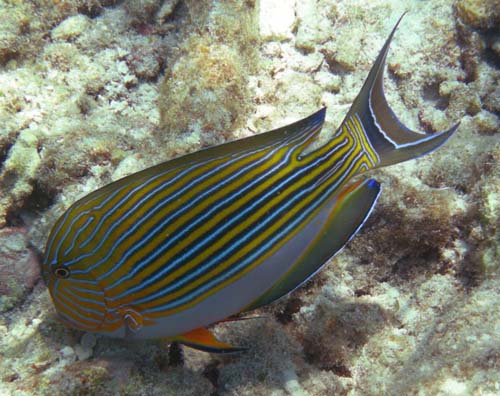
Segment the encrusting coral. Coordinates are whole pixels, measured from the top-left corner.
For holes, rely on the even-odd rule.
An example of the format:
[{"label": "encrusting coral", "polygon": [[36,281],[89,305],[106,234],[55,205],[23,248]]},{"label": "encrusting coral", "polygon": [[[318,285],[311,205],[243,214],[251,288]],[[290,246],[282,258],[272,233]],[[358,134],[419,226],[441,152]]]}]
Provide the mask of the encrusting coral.
[{"label": "encrusting coral", "polygon": [[[193,149],[221,143],[231,137],[235,130],[242,126],[249,108],[251,97],[247,79],[255,68],[256,58],[257,31],[254,27],[255,9],[244,1],[225,5],[215,2],[208,8],[204,31],[190,34],[177,51],[177,59],[167,68],[165,77],[160,88],[159,104],[160,116],[160,127],[157,134],[161,142],[172,149],[176,154],[183,153]],[[200,2],[190,1],[188,5],[190,19],[200,19]]]},{"label": "encrusting coral", "polygon": [[[125,152],[147,138],[146,133],[157,120],[158,114],[154,104],[157,90],[154,81],[162,70],[168,53],[166,44],[170,37],[144,35],[131,27],[126,12],[121,8],[112,8],[103,13],[98,23],[84,15],[69,16],[50,32],[51,40],[40,49],[36,64],[21,62],[15,67],[7,67],[1,75],[0,114],[3,120],[0,135],[0,152],[3,166],[0,171],[0,224],[5,225],[11,215],[35,201],[42,191],[48,198],[43,200],[48,205],[68,185],[90,174],[99,177],[110,178],[109,165],[116,166],[125,156]],[[75,141],[81,149],[74,152]],[[142,55],[142,60],[136,57],[138,52]]]},{"label": "encrusting coral", "polygon": [[[498,0],[377,1],[345,0],[296,1],[288,0],[181,1],[37,1],[27,2],[1,1],[0,5],[0,250],[3,260],[0,264],[0,394],[45,395],[117,394],[236,395],[492,395],[498,393],[497,372],[500,312],[496,307],[499,285],[499,221],[500,41],[498,35]],[[80,196],[122,176],[188,151],[284,125],[327,105],[326,136],[341,122],[394,21],[407,10],[389,54],[385,85],[388,101],[405,123],[432,133],[460,120],[460,129],[448,144],[430,156],[370,173],[384,186],[380,201],[360,234],[308,284],[280,302],[256,313],[260,318],[216,326],[215,333],[228,342],[249,347],[248,352],[228,357],[169,347],[161,342],[128,342],[72,331],[58,322],[44,284],[38,280],[36,248],[42,250],[48,231],[59,214]]]}]

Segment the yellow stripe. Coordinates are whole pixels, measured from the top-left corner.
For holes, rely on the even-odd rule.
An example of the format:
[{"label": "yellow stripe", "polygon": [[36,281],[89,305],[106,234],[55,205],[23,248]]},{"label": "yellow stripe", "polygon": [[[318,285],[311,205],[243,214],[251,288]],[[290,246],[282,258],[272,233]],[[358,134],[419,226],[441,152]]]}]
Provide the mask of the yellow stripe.
[{"label": "yellow stripe", "polygon": [[[200,184],[197,188],[191,189],[185,194],[181,196],[173,203],[168,205],[154,217],[148,221],[128,240],[120,245],[120,254],[136,244],[140,239],[144,237],[154,223],[170,214],[204,190],[214,184],[214,179],[221,179],[236,171],[242,166],[255,161],[266,154],[264,152],[260,152],[247,159],[242,163],[238,162],[228,169],[223,172],[217,174]],[[163,235],[172,235],[180,229],[181,229],[192,219],[200,214],[204,210],[217,198],[223,196],[227,193],[227,188],[216,193],[202,203],[197,205],[164,230]],[[132,264],[136,263],[140,257],[148,254],[157,247],[158,238],[154,238],[150,243],[146,245],[128,259],[126,263],[119,268],[111,277],[104,280],[103,286],[108,286],[125,275],[130,272]],[[113,289],[109,294],[110,297],[118,294],[132,286],[137,284],[137,276],[128,281],[123,281],[118,288]],[[169,256],[179,252],[192,237],[189,238],[173,247],[167,254],[162,256],[158,261],[162,264],[167,260]],[[245,178],[241,178],[231,184],[230,188],[237,190],[246,180],[254,175],[255,171],[248,173]],[[151,263],[144,271],[141,271],[141,277],[155,270],[155,264]],[[115,261],[120,259],[119,255],[113,261],[106,265],[106,269],[113,265]],[[135,216],[129,220],[134,224],[140,217]],[[262,168],[269,165],[263,164]],[[209,170],[202,170],[206,172]]]},{"label": "yellow stripe", "polygon": [[[213,203],[225,196],[230,192],[236,191],[249,181],[277,163],[291,150],[295,151],[303,148],[319,133],[320,127],[310,130],[298,143],[285,145],[268,160],[258,167],[253,169],[237,180],[233,181],[230,186],[215,193],[209,198],[198,204],[166,229],[163,233],[167,235],[172,235],[181,230],[193,219],[197,217]],[[233,164],[224,171],[201,183],[197,189],[192,189],[178,199],[183,203],[187,202],[204,190],[236,172],[242,167],[258,160],[274,150],[274,146],[269,146],[261,150],[254,155],[244,158]],[[123,281],[120,286],[110,291],[110,296],[115,296],[135,285],[150,274],[154,272],[170,258],[177,254],[199,235],[204,228],[200,228],[183,241],[174,246],[154,263],[149,264],[141,273],[141,278],[135,277],[127,281]],[[156,218],[164,218],[177,208],[168,205],[154,219],[144,225],[143,232],[137,233],[133,239],[121,245],[123,250],[127,250],[142,238]],[[154,239],[129,258],[128,263],[135,263],[142,257],[151,253],[158,245],[159,239]],[[106,280],[106,287],[130,272],[131,266],[125,265],[114,273],[112,279]],[[235,203],[232,208],[237,204],[240,208],[246,203],[250,202],[253,197],[260,192],[256,189]],[[272,181],[259,185],[259,188],[266,188],[271,185]],[[292,160],[297,160],[292,155]],[[209,169],[204,169],[205,173]]]},{"label": "yellow stripe", "polygon": [[[141,292],[127,297],[127,300],[134,300],[138,298],[146,296],[153,292],[161,289],[177,278],[189,271],[198,266],[208,257],[223,246],[236,235],[244,230],[248,225],[256,222],[270,210],[272,206],[277,205],[281,202],[289,199],[290,195],[302,187],[330,167],[337,160],[350,150],[351,146],[346,146],[340,151],[327,163],[322,166],[319,166],[306,176],[300,179],[286,190],[282,191],[279,197],[279,201],[274,200],[253,214],[251,218],[247,218],[244,224],[240,224],[229,232],[224,234],[224,237],[212,244],[208,249],[172,274],[165,278],[157,282]],[[176,298],[188,292],[205,283],[218,274],[226,270],[242,259],[249,251],[258,246],[297,213],[301,211],[311,203],[332,181],[322,188],[315,191],[306,199],[275,223],[263,233],[249,243],[235,255],[228,260],[218,265],[213,270],[196,280],[190,283],[178,291],[155,301],[144,305],[144,307],[149,307],[163,304]],[[338,174],[342,174],[350,166],[351,159],[344,162],[344,166],[339,169]],[[210,230],[212,224],[206,224],[203,230],[198,230],[200,235]],[[254,268],[259,263],[249,266],[244,273],[239,273],[237,277],[241,276],[248,271]],[[354,150],[352,157],[357,155],[358,151]],[[234,281],[236,277],[232,277],[228,282]],[[277,246],[274,251],[280,247],[284,242]],[[289,236],[290,239],[296,233],[292,233]],[[296,171],[296,169],[292,169],[290,172]],[[214,292],[221,288],[219,286]],[[341,137],[342,140],[346,137]]]},{"label": "yellow stripe", "polygon": [[[174,247],[168,251],[129,281],[125,281],[118,287],[111,291],[110,296],[115,296],[127,290],[132,286],[139,284],[158,269],[162,265],[191,244],[194,240],[210,231],[214,227],[214,222],[239,211],[250,203],[264,189],[271,186],[288,174],[292,174],[298,169],[290,167],[272,177],[250,193],[238,200],[229,207],[218,213],[218,217],[214,221],[205,223],[191,234],[188,239],[181,241]],[[116,305],[127,303],[146,296],[151,293],[162,288],[199,265],[211,254],[225,244],[245,227],[264,215],[270,206],[288,199],[290,193],[301,187],[317,174],[329,167],[329,162],[321,167],[316,168],[315,172],[303,177],[286,190],[281,193],[277,202],[278,197],[263,208],[253,214],[251,218],[247,218],[244,225],[240,225],[224,235],[224,237],[214,243],[210,247],[173,273],[140,292],[129,295],[124,301],[120,300]],[[179,292],[181,294],[205,282],[211,276],[206,276],[196,282],[192,282]],[[226,262],[217,266],[217,273],[226,270],[233,262]],[[349,147],[345,147],[342,151],[336,154],[332,162],[343,156],[345,151],[348,151]],[[257,175],[269,168],[269,164],[265,164],[255,171]],[[216,196],[209,203],[227,194],[227,190]],[[185,222],[176,223],[181,230],[184,226]],[[177,296],[174,292],[167,301]],[[275,158],[275,162],[282,158]],[[283,151],[282,156],[287,153]],[[260,237],[259,242],[264,239]],[[239,186],[234,189],[237,190]]]},{"label": "yellow stripe", "polygon": [[[296,234],[301,227],[298,227],[295,233],[291,233],[285,238],[270,249],[255,262],[236,275],[225,281],[216,287],[197,297],[190,302],[169,310],[159,312],[149,313],[147,317],[156,318],[167,316],[187,309],[195,305],[230,284],[261,264]],[[173,299],[182,295],[188,291],[193,289],[195,285],[202,284],[211,279],[217,274],[221,272],[221,266],[227,267],[242,259],[251,248],[259,244],[254,240],[250,245],[245,246],[245,251],[240,251],[240,255],[231,257],[231,260],[219,265],[213,270],[201,279],[191,283],[176,293],[172,293],[162,299],[158,299],[151,303],[145,304],[141,304],[141,309],[146,309],[155,306],[161,305]],[[332,182],[326,183],[319,188],[306,200],[302,201],[300,207],[294,208],[294,213],[299,212],[324,191]],[[354,175],[362,164],[366,164],[366,161],[360,160],[357,165],[353,167],[346,180]],[[275,223],[272,228],[265,234],[268,236],[286,221],[283,217],[279,222]],[[302,224],[305,225],[321,208],[319,207],[306,218]]]},{"label": "yellow stripe", "polygon": [[362,140],[360,142],[363,147],[363,150],[368,154],[371,164],[370,168],[375,167],[378,163],[378,155],[374,152],[362,125],[360,121],[357,115],[351,119]]}]

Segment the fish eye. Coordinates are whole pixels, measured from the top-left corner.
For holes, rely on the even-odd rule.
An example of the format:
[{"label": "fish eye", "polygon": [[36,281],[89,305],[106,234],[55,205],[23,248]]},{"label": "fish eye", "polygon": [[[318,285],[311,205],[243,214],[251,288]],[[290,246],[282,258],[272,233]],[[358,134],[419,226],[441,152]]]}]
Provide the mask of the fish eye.
[{"label": "fish eye", "polygon": [[53,271],[53,274],[57,277],[61,279],[64,279],[69,277],[70,275],[70,271],[67,267],[63,266],[58,266],[60,267],[56,267]]}]

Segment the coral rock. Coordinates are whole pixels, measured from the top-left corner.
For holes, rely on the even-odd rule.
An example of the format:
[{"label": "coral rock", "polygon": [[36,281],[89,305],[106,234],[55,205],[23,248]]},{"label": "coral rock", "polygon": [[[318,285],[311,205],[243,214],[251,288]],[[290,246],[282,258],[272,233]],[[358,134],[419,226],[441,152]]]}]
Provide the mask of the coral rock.
[{"label": "coral rock", "polygon": [[456,7],[457,13],[461,20],[467,24],[475,28],[489,29],[499,25],[500,21],[500,0],[461,0],[457,2]]},{"label": "coral rock", "polygon": [[37,258],[33,251],[27,245],[26,236],[26,230],[22,228],[5,228],[0,231],[0,255],[2,258],[0,262],[0,312],[3,312],[14,307],[21,302],[28,292],[32,290],[34,286],[40,278],[40,270]]}]

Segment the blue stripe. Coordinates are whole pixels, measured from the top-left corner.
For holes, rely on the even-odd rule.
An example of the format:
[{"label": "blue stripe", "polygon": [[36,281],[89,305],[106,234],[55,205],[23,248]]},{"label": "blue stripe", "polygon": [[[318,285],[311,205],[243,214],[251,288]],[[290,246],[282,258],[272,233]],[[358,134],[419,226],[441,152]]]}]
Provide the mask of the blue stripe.
[{"label": "blue stripe", "polygon": [[[355,116],[362,129],[362,132],[366,139],[370,147],[372,152],[376,155],[377,161],[378,162],[374,163],[372,161],[372,167],[374,167],[380,163],[380,157],[377,151],[374,147],[364,127],[364,125],[361,119],[357,113],[356,112]],[[371,156],[369,156],[370,158],[371,160]]]},{"label": "blue stripe", "polygon": [[[123,219],[131,215],[134,209],[141,206],[144,202],[148,200],[156,193],[171,186],[177,181],[181,179],[189,173],[212,162],[217,162],[229,157],[232,157],[232,153],[224,156],[197,163],[192,164],[183,171],[154,190],[144,197],[131,209],[126,212],[120,219]],[[98,226],[95,230],[84,243],[80,245],[81,248],[91,242],[107,218],[116,212],[121,205],[130,199],[130,193],[126,197],[119,202],[103,216]],[[235,161],[232,161],[215,168],[211,171],[193,180],[193,182],[179,190],[177,194],[179,194],[196,185],[195,182],[200,183],[207,179],[214,174],[226,168]],[[284,141],[279,147],[284,146],[289,143],[299,139],[309,131],[306,128],[305,130]],[[138,186],[133,192],[141,189],[160,177],[180,168],[176,168],[162,173],[147,181],[147,184]],[[241,152],[240,160],[263,150],[260,148]],[[105,235],[103,239],[107,239],[109,236],[109,230]],[[100,243],[93,251],[94,252],[102,246]],[[120,224],[121,220],[118,220],[116,226]]]},{"label": "blue stripe", "polygon": [[[338,181],[337,181],[323,193],[322,197],[316,201],[293,220],[279,232],[273,235],[268,242],[262,245],[238,264],[232,267],[222,276],[217,277],[205,283],[198,288],[183,297],[174,300],[162,306],[144,310],[143,313],[152,313],[175,308],[188,302],[228,279],[239,272],[260,257],[280,240],[290,234],[295,227],[300,224],[318,207],[323,203],[326,198],[334,192],[343,181],[359,158],[352,161],[348,171],[341,175]],[[245,242],[267,225],[273,219],[270,219],[253,228],[254,232],[245,234],[233,245],[233,250]],[[136,304],[144,303],[161,297],[170,292],[168,287],[143,299],[135,300]],[[293,201],[297,201],[314,190],[314,186],[310,186],[308,189],[304,189],[298,194],[284,207],[280,211],[286,210],[286,206],[292,205]],[[225,256],[235,253],[230,251],[224,251],[214,258],[205,265],[212,267],[224,259]],[[361,151],[358,157],[362,157],[364,153]]]},{"label": "blue stripe", "polygon": [[[119,245],[124,240],[166,204],[175,199],[179,195],[196,183],[205,179],[205,176],[201,179],[195,179],[186,187],[180,190],[160,202],[151,209],[126,232],[120,236],[110,249],[107,255],[95,264],[85,270],[71,272],[74,274],[85,274],[95,269],[100,265],[106,262],[111,256],[113,252]],[[278,151],[291,142],[302,139],[302,135],[294,135],[293,139],[289,139],[290,142],[284,142],[278,146],[272,151],[258,161],[252,163],[241,169],[235,174],[228,178],[230,180],[239,176],[254,166],[258,165],[266,160],[273,155],[274,151]],[[164,220],[163,225],[172,219],[181,215],[189,209],[196,203],[221,186],[216,185],[207,192],[193,200],[197,202],[191,201],[191,205],[184,205]],[[123,255],[119,263],[115,264],[115,266],[106,273],[109,274],[119,268],[132,253],[145,243],[154,237],[154,233],[148,232],[146,237],[139,241],[133,246],[134,251],[128,251]],[[207,177],[244,158],[255,153],[264,150],[260,149],[246,152],[244,157],[239,157],[210,172],[210,174],[205,174]],[[109,230],[96,249],[100,248],[104,240],[109,235]],[[68,266],[74,264],[77,260],[77,258],[65,264]],[[91,253],[79,257],[83,258],[88,257]],[[104,275],[98,279],[104,279]],[[128,215],[126,213],[122,218]],[[118,222],[113,225],[118,225]],[[307,130],[303,132],[306,134]]]},{"label": "blue stripe", "polygon": [[[93,209],[89,209],[82,212],[74,218],[66,228],[64,234],[59,238],[59,242],[55,250],[54,256],[54,260],[58,258],[60,254],[59,252],[63,244],[65,243],[69,233],[73,230],[75,224],[81,217],[86,215],[90,213]],[[95,209],[100,209],[124,189],[128,186],[123,186],[114,192],[98,205]],[[73,212],[76,208],[71,207],[66,213],[63,221],[59,224],[58,231],[64,225],[69,214]],[[100,199],[104,192],[95,198],[88,202],[91,202]],[[50,264],[54,265],[58,262],[55,261]],[[53,234],[55,239],[58,232]],[[51,246],[46,250],[50,252]],[[82,202],[82,204],[87,204],[87,202]],[[77,206],[78,208],[81,206]]]},{"label": "blue stripe", "polygon": [[[132,293],[143,289],[160,278],[164,277],[170,270],[179,266],[179,263],[188,261],[190,257],[236,223],[240,222],[244,217],[256,207],[276,193],[285,185],[290,183],[295,178],[299,178],[304,173],[315,167],[321,162],[325,162],[339,150],[346,145],[338,145],[326,155],[317,159],[301,169],[294,171],[290,177],[286,178],[272,188],[265,194],[234,216],[212,232],[203,240],[198,243],[181,256],[171,262],[155,275],[115,297],[110,297],[110,302],[127,296]],[[224,202],[224,200],[217,205],[213,206],[208,212],[193,222],[158,249],[139,265],[140,269],[151,262],[151,260],[160,255],[186,233],[195,227],[209,215],[218,210]],[[173,288],[177,288],[179,284],[184,284],[190,280],[193,276],[209,268],[212,264],[205,264],[195,271],[186,276],[176,283],[162,289],[162,294],[166,294]],[[267,224],[291,205],[297,198],[287,202],[279,211],[273,213],[255,228],[248,235],[255,233],[255,230],[262,228],[262,224]],[[237,245],[233,244],[225,250],[230,255]],[[121,282],[122,278],[109,287],[105,288],[106,291],[111,290],[116,284]],[[125,280],[130,279],[134,274],[131,273],[124,277]],[[147,301],[150,301],[157,293],[147,297]],[[354,146],[346,153],[347,157],[354,149]],[[254,182],[260,182],[259,178],[254,180]],[[260,178],[268,176],[264,174]],[[140,302],[145,302],[141,298]]]},{"label": "blue stripe", "polygon": [[[238,171],[229,178],[224,179],[224,183],[215,184],[214,186],[198,196],[193,200],[185,205],[179,210],[164,218],[152,231],[147,233],[147,236],[139,241],[121,257],[120,261],[111,269],[97,279],[100,281],[110,275],[114,270],[114,268],[119,268],[132,254],[141,249],[144,244],[148,242],[163,228],[174,219],[191,209],[195,204],[209,196],[216,190],[222,187],[234,178],[237,178],[243,174],[248,172],[250,168],[260,164],[261,161],[251,163]],[[283,160],[265,174],[255,179],[243,187],[238,188],[235,193],[224,199],[214,206],[207,212],[182,230],[174,235],[170,240],[163,245],[165,249],[174,244],[188,232],[196,226],[205,218],[225,204],[238,197],[244,194],[251,188],[273,172],[287,165],[286,161]],[[144,260],[139,263],[124,277],[123,277],[104,289],[109,290],[116,286],[116,284],[131,278],[146,265],[152,260]],[[263,158],[263,162],[273,156],[275,152],[271,151]],[[148,258],[155,255],[153,252]]]},{"label": "blue stripe", "polygon": [[[49,262],[50,253],[52,252],[52,245],[57,238],[56,238],[60,231],[62,227],[66,225],[67,218],[76,210],[85,204],[91,202],[100,198],[106,193],[103,191],[91,200],[87,202],[82,200],[82,201],[77,202],[67,210],[63,216],[62,220],[58,223],[57,228],[51,233],[51,237],[48,241],[44,259],[45,264]],[[53,260],[49,263],[52,266],[57,264],[57,260],[58,252],[62,243],[65,241],[64,237],[59,239],[59,243],[53,256]]]},{"label": "blue stripe", "polygon": [[81,234],[83,232],[87,229],[89,225],[95,218],[94,216],[89,216],[85,222],[74,234],[70,245],[63,253],[63,254],[65,258],[74,247],[76,241]]},{"label": "blue stripe", "polygon": [[[54,289],[54,298],[57,298],[57,303],[66,307],[66,310],[70,311],[72,314],[90,322],[97,323],[101,323],[103,320],[95,320],[94,318],[86,316],[80,313],[78,308],[80,307],[78,303],[76,303],[66,296],[60,293],[60,289]],[[103,317],[103,312],[98,312],[90,309],[86,309],[83,312],[87,311],[96,312],[99,317]],[[76,307],[73,307],[66,302],[68,301]],[[71,321],[75,324],[75,319]],[[80,326],[85,326],[82,322]]]},{"label": "blue stripe", "polygon": [[[87,302],[101,306],[105,306],[104,302],[100,300],[97,300],[84,297],[74,293],[71,289],[73,288],[71,287],[67,287],[66,289],[65,287],[65,292],[69,294],[70,296],[75,297],[78,301],[82,301]],[[85,293],[88,293],[88,290],[84,290]],[[102,312],[99,312],[99,315],[102,315]],[[98,312],[96,311],[92,311],[96,313]]]}]

